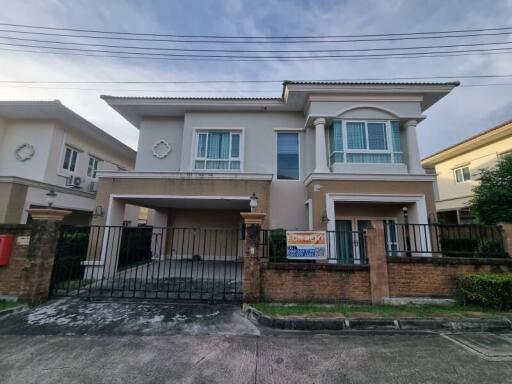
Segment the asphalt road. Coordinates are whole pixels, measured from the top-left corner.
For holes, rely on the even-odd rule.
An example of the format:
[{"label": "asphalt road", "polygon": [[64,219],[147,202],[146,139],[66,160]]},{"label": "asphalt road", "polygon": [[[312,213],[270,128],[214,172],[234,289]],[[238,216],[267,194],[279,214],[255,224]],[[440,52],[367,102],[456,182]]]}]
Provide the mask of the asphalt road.
[{"label": "asphalt road", "polygon": [[[501,361],[491,361],[463,346],[464,334],[456,342],[437,334],[351,334],[342,333],[320,334],[259,329],[242,317],[238,308],[231,306],[211,306],[152,305],[63,301],[42,307],[32,311],[0,319],[0,383],[279,383],[512,383],[512,361],[500,357]],[[480,340],[490,348],[496,343],[490,334],[482,334]],[[500,346],[505,353],[508,347],[506,343]]]}]

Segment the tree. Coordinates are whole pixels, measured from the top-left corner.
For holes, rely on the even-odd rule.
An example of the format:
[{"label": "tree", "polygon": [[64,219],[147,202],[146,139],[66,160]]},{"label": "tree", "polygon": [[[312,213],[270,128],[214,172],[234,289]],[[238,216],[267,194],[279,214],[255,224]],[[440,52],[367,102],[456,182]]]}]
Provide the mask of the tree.
[{"label": "tree", "polygon": [[474,196],[471,202],[471,210],[480,223],[493,225],[500,222],[512,222],[512,155],[508,155],[499,161],[496,167],[481,170],[480,184],[473,188]]}]

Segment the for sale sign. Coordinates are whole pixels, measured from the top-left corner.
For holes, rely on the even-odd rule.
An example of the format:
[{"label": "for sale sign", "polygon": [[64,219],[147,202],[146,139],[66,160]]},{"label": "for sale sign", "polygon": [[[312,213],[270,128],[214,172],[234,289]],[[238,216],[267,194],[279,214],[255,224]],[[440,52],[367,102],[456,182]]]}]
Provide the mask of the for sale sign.
[{"label": "for sale sign", "polygon": [[287,259],[298,259],[306,260],[327,259],[327,237],[325,231],[286,231],[287,243]]}]

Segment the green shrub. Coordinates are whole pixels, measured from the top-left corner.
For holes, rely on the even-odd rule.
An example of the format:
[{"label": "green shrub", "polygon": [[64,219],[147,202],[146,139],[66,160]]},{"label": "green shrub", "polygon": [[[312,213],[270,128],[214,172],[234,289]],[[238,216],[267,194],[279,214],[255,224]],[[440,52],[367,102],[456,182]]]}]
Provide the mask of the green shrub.
[{"label": "green shrub", "polygon": [[482,239],[478,245],[476,252],[476,257],[484,258],[488,258],[505,257],[503,246],[503,242],[500,240],[488,240]]},{"label": "green shrub", "polygon": [[471,257],[478,247],[478,240],[470,238],[454,238],[442,237],[440,241],[443,255],[453,257]]},{"label": "green shrub", "polygon": [[471,238],[467,237],[455,238],[442,237],[440,241],[442,251],[444,256],[455,257],[466,257],[489,258],[497,258],[505,256],[502,246],[502,240],[491,240],[480,238]]},{"label": "green shrub", "polygon": [[474,305],[501,310],[505,310],[512,309],[512,273],[485,274],[479,273],[472,273],[470,274],[464,274],[456,276],[457,286],[457,299],[463,305]]},{"label": "green shrub", "polygon": [[283,228],[269,231],[269,260],[272,262],[284,262],[287,260],[286,237],[286,232]]}]

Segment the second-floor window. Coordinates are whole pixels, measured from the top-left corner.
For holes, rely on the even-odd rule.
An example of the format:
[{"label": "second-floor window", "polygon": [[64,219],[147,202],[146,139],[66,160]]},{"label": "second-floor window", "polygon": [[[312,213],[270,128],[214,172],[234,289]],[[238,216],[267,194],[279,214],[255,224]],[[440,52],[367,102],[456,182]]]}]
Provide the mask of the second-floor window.
[{"label": "second-floor window", "polygon": [[196,152],[194,168],[198,170],[233,170],[237,171],[241,169],[241,133],[237,131],[201,131],[197,133],[196,142]]},{"label": "second-floor window", "polygon": [[87,172],[87,176],[94,179],[96,178],[96,173],[98,169],[99,164],[102,161],[92,156],[89,156],[89,160]]},{"label": "second-floor window", "polygon": [[470,166],[466,166],[464,167],[458,168],[454,170],[455,182],[457,183],[461,183],[470,180],[471,178],[469,167]]},{"label": "second-floor window", "polygon": [[403,163],[403,153],[401,145],[399,123],[398,121],[356,121],[334,120],[329,129],[329,156],[330,164],[339,163]]},{"label": "second-floor window", "polygon": [[277,133],[277,179],[299,180],[299,144],[298,133]]},{"label": "second-floor window", "polygon": [[74,173],[77,167],[78,157],[78,151],[72,147],[66,146],[65,148],[64,157],[62,165],[62,169],[72,173]]}]

